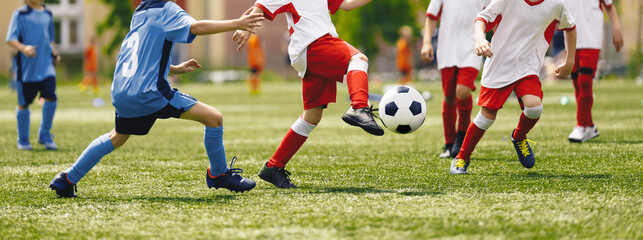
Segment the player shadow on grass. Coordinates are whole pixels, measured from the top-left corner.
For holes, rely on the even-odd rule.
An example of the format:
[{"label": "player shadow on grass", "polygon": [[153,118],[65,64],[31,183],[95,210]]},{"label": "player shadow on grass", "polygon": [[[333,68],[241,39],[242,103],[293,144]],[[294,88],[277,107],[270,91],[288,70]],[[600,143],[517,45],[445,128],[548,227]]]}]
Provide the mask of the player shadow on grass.
[{"label": "player shadow on grass", "polygon": [[595,139],[590,140],[592,141],[587,141],[582,144],[632,144],[630,145],[639,144],[643,144],[643,140],[613,140]]},{"label": "player shadow on grass", "polygon": [[85,200],[94,200],[108,202],[126,202],[135,200],[138,201],[145,201],[155,203],[177,202],[192,203],[229,203],[237,199],[237,195],[215,195],[204,197],[147,197],[143,196],[123,198],[115,197],[85,197],[81,196],[78,198]]},{"label": "player shadow on grass", "polygon": [[527,172],[525,173],[515,174],[514,177],[529,178],[554,178],[581,179],[607,179],[612,178],[612,174],[591,174],[587,173],[579,174],[565,174],[547,173],[531,172]]},{"label": "player shadow on grass", "polygon": [[441,195],[445,193],[440,192],[418,191],[402,191],[386,189],[380,189],[372,187],[337,187],[307,188],[305,187],[300,189],[306,189],[310,193],[315,193],[319,194],[326,193],[338,193],[361,194],[386,193],[390,193],[408,196],[420,196]]}]

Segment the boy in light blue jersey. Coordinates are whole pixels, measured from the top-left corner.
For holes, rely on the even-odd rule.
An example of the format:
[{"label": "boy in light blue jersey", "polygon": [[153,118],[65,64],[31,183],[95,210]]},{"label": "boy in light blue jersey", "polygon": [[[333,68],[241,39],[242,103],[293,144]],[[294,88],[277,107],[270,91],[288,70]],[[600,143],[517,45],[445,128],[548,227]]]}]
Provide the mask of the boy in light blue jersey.
[{"label": "boy in light blue jersey", "polygon": [[130,31],[125,38],[118,56],[111,93],[112,102],[116,109],[115,128],[110,132],[99,137],[92,142],[77,159],[73,166],[57,175],[51,182],[50,187],[60,197],[76,197],[75,185],[100,159],[125,143],[130,135],[146,135],[156,120],[172,117],[197,121],[205,125],[204,143],[210,163],[206,176],[207,187],[224,188],[237,192],[247,191],[255,187],[255,182],[239,175],[241,169],[232,168],[236,157],[231,162],[229,169],[226,165],[226,157],[222,139],[223,132],[222,115],[218,110],[170,87],[167,77],[168,73],[181,74],[201,67],[197,61],[193,59],[174,66],[170,64],[171,53],[175,42],[191,43],[197,35],[212,34],[240,29],[252,31],[258,26],[263,18],[261,14],[245,15],[238,19],[225,21],[215,21],[207,20],[197,21],[172,1],[154,0],[143,0],[135,11],[130,26]]},{"label": "boy in light blue jersey", "polygon": [[30,122],[30,113],[29,106],[39,92],[45,100],[42,110],[42,121],[40,126],[38,142],[50,150],[56,150],[57,147],[50,132],[57,103],[57,97],[55,93],[56,83],[56,76],[54,64],[61,60],[54,47],[54,41],[55,37],[52,13],[42,4],[41,0],[27,0],[25,5],[19,8],[13,13],[5,41],[11,46],[18,51],[13,60],[16,70],[18,105],[17,110],[17,131],[18,135],[17,148],[21,150],[33,150],[29,140]]}]

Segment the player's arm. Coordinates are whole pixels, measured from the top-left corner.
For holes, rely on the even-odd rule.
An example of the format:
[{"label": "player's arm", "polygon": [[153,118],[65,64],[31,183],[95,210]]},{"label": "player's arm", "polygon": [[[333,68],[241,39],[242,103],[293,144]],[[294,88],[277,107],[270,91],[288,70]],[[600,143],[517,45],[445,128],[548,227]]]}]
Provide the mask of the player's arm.
[{"label": "player's arm", "polygon": [[434,51],[432,45],[432,36],[437,26],[437,20],[427,17],[425,21],[423,44],[421,50],[421,56],[424,61],[425,62],[429,63],[433,61],[434,57]]},{"label": "player's arm", "polygon": [[17,40],[11,40],[7,42],[8,44],[9,45],[15,49],[23,53],[25,56],[30,57],[35,57],[36,55],[36,51],[35,51],[37,46],[27,45],[25,45]]},{"label": "player's arm", "polygon": [[191,59],[189,60],[177,65],[171,65],[170,68],[170,73],[173,74],[181,74],[194,71],[195,68],[201,68],[201,66],[195,59]]},{"label": "player's arm", "polygon": [[[237,43],[238,45],[237,50],[241,50],[243,47],[247,42],[253,32],[247,31],[241,29],[236,31],[233,35],[233,41]],[[246,11],[242,16],[252,15],[256,15],[259,14],[260,16],[264,16],[264,10],[258,7],[252,7]]]},{"label": "player's arm", "polygon": [[50,43],[52,51],[52,56],[54,65],[58,64],[61,60],[61,56],[58,53],[55,47],[55,43],[53,42]]},{"label": "player's arm", "polygon": [[250,14],[243,14],[240,18],[231,20],[218,21],[212,20],[201,20],[196,22],[191,25],[190,32],[196,35],[207,35],[236,30],[242,30],[254,33],[254,28],[261,26],[261,21],[264,19],[263,14],[255,13]]},{"label": "player's arm", "polygon": [[616,9],[613,5],[608,7],[607,8],[607,14],[611,22],[613,27],[612,40],[617,52],[620,50],[624,43],[622,34],[621,30],[621,26]]},{"label": "player's arm", "polygon": [[370,0],[344,0],[340,6],[339,8],[343,10],[344,11],[349,11],[360,7],[365,5],[370,2],[372,1]]},{"label": "player's arm", "polygon": [[577,32],[575,28],[569,31],[565,31],[565,39],[566,53],[565,62],[558,66],[555,71],[557,78],[564,78],[568,76],[572,72],[575,60],[575,56],[577,36]]},{"label": "player's arm", "polygon": [[475,51],[478,56],[482,56],[490,58],[493,56],[493,52],[491,51],[491,47],[489,42],[487,40],[485,35],[486,29],[486,24],[483,20],[476,19],[474,28],[475,30],[474,36],[476,44],[475,47]]}]

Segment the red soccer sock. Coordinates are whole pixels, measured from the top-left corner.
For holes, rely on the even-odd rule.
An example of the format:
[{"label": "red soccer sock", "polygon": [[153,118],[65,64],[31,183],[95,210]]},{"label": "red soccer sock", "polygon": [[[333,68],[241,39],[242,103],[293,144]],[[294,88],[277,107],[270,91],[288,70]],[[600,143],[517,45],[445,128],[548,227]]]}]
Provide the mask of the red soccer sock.
[{"label": "red soccer sock", "polygon": [[581,73],[578,76],[578,86],[575,90],[578,92],[577,103],[577,125],[582,126],[593,126],[592,114],[591,111],[593,104],[593,94],[592,90],[593,80],[591,75]]},{"label": "red soccer sock", "polygon": [[539,118],[533,119],[531,119],[527,117],[522,113],[517,127],[514,132],[512,136],[513,139],[517,141],[521,141],[525,139],[527,134],[535,125],[538,122]]},{"label": "red soccer sock", "polygon": [[469,126],[467,130],[463,144],[456,158],[461,159],[468,162],[470,159],[471,154],[480,140],[486,131],[481,129],[472,122]]},{"label": "red soccer sock", "polygon": [[442,104],[442,115],[444,134],[445,140],[445,144],[454,143],[456,135],[456,120],[457,116],[456,109],[456,105],[454,104],[450,105],[445,102],[447,101],[443,101]]},{"label": "red soccer sock", "polygon": [[307,137],[300,135],[294,132],[291,127],[288,131],[281,142],[278,148],[267,164],[268,167],[274,167],[283,168],[304,143],[307,139]]},{"label": "red soccer sock", "polygon": [[347,85],[351,102],[353,109],[358,109],[368,107],[368,74],[364,71],[358,70],[354,70],[347,73]]},{"label": "red soccer sock", "polygon": [[456,99],[457,106],[458,112],[458,131],[464,132],[468,130],[467,129],[471,122],[471,114],[473,102],[471,96],[470,96],[466,99],[462,100]]}]

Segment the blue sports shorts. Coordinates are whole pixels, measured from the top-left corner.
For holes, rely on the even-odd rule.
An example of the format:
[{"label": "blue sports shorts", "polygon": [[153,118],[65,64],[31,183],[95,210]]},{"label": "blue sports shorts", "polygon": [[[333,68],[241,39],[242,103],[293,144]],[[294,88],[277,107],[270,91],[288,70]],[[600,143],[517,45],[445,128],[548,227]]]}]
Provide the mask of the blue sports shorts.
[{"label": "blue sports shorts", "polygon": [[116,111],[115,116],[115,131],[121,134],[144,135],[148,133],[157,119],[178,118],[185,112],[197,103],[197,100],[193,97],[187,94],[178,92],[180,94],[176,94],[165,107],[158,111],[149,115],[132,118],[126,118],[120,117]]},{"label": "blue sports shorts", "polygon": [[57,97],[55,93],[56,85],[56,77],[49,77],[39,82],[17,82],[18,104],[21,106],[25,107],[31,104],[35,98],[39,91],[40,93],[40,97],[51,100],[57,100]]}]

